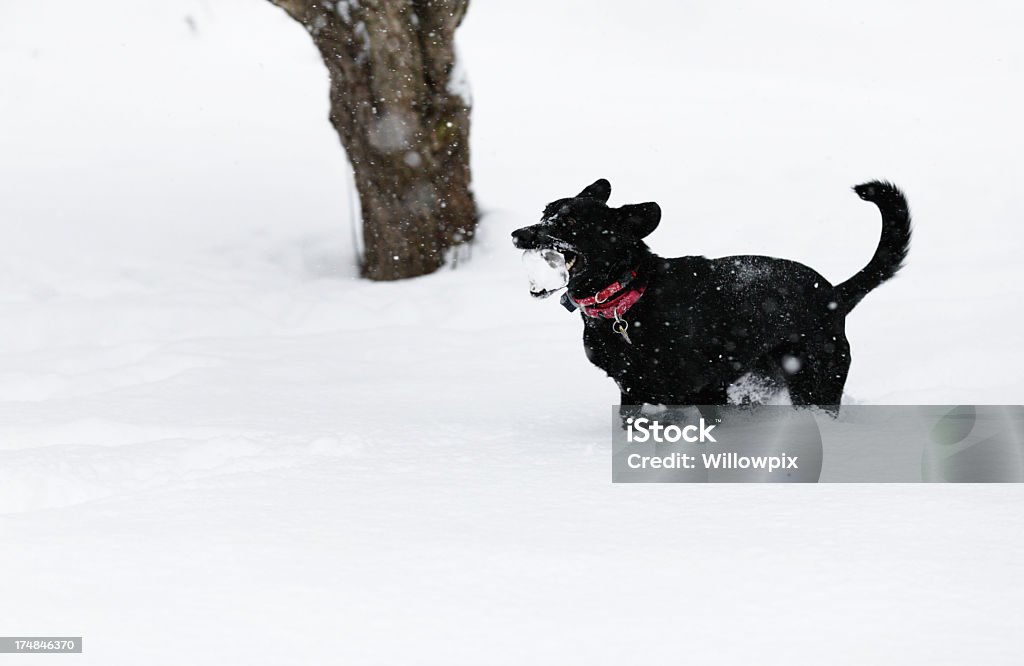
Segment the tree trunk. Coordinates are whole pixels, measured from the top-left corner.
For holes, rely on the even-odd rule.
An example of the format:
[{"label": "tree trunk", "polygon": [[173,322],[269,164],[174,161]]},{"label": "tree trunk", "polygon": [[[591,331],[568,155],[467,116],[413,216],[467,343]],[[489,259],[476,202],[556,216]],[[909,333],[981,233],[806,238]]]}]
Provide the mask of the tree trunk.
[{"label": "tree trunk", "polygon": [[464,97],[454,50],[454,33],[466,11],[469,0],[270,0],[307,28],[330,73],[330,120],[339,135],[353,167],[362,211],[364,250],[360,266],[363,276],[377,280],[401,279],[430,273],[444,264],[448,249],[472,240],[478,213],[470,189],[469,148],[468,144],[470,101]]}]

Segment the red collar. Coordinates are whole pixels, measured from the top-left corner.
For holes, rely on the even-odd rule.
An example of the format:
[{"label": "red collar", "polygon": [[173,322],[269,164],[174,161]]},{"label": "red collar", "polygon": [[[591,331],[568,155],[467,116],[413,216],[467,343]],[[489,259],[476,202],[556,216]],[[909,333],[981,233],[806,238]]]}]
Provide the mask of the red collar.
[{"label": "red collar", "polygon": [[633,270],[628,281],[624,283],[617,281],[598,292],[594,296],[577,300],[573,299],[574,303],[579,306],[584,315],[594,318],[617,319],[626,313],[641,297],[645,293],[646,285],[631,286],[637,275],[637,271]]}]

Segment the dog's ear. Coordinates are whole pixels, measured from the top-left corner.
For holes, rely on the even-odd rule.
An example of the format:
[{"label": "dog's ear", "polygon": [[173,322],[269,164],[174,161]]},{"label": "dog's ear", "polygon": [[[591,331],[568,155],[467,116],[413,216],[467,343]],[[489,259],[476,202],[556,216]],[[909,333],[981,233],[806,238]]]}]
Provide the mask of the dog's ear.
[{"label": "dog's ear", "polygon": [[597,200],[602,203],[606,203],[610,196],[611,190],[611,186],[608,180],[604,179],[598,179],[578,194],[576,198],[588,198]]},{"label": "dog's ear", "polygon": [[628,226],[638,238],[644,238],[656,229],[661,219],[661,208],[656,202],[648,202],[639,204],[625,205],[618,208],[621,221]]}]

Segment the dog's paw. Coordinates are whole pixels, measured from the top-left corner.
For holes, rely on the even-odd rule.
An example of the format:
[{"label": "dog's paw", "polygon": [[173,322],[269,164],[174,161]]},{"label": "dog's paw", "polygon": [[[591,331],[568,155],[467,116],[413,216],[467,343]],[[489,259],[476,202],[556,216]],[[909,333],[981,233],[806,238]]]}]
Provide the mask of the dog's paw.
[{"label": "dog's paw", "polygon": [[620,405],[619,410],[619,414],[621,426],[624,430],[637,418],[641,415],[642,406],[638,405]]}]

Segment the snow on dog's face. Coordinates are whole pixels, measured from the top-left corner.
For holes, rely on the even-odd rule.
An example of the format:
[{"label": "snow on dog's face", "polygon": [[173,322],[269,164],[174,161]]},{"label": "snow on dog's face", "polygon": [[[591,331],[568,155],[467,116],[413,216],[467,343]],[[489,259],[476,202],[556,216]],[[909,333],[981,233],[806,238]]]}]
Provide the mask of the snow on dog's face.
[{"label": "snow on dog's face", "polygon": [[[531,278],[531,293],[542,298],[567,285],[573,298],[590,296],[620,278],[622,274],[636,268],[648,250],[642,239],[654,231],[660,220],[661,213],[659,205],[652,202],[611,208],[606,205],[611,189],[608,181],[601,178],[574,197],[561,199],[548,204],[539,223],[516,230],[512,234],[515,247],[528,251],[523,255],[529,269],[532,264],[537,279]],[[561,265],[565,269],[565,281],[559,284]],[[555,275],[547,274],[539,262],[544,262]]]}]

